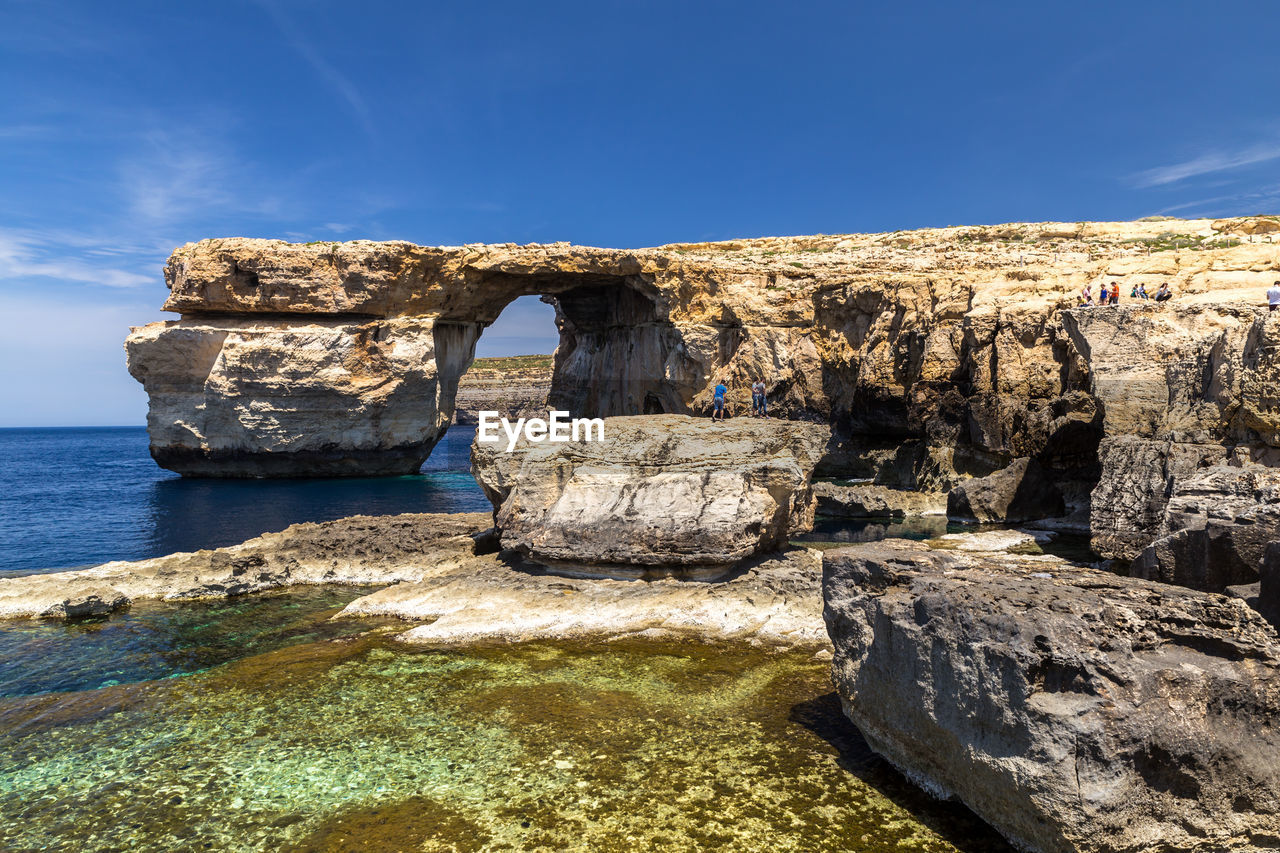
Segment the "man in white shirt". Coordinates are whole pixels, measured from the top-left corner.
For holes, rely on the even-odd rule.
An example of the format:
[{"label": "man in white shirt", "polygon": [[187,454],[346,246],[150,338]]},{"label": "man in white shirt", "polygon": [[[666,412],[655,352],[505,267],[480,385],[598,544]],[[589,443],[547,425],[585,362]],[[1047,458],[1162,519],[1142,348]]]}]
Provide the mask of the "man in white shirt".
[{"label": "man in white shirt", "polygon": [[1276,281],[1267,292],[1270,312],[1280,310],[1280,281]]}]

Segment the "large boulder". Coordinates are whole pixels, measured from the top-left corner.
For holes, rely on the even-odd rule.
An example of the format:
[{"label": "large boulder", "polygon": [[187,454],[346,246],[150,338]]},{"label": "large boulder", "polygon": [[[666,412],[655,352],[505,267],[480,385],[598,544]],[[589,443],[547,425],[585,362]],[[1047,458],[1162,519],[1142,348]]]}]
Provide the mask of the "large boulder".
[{"label": "large boulder", "polygon": [[720,423],[683,416],[658,415],[604,419],[604,441],[534,442],[523,435],[509,452],[507,438],[484,442],[479,432],[472,450],[472,472],[492,502],[503,548],[517,550],[535,561],[583,574],[715,574],[753,554],[781,549],[791,532],[811,526],[814,504],[809,478],[830,437],[827,428],[800,422],[740,419]]},{"label": "large boulder", "polygon": [[986,522],[1021,522],[1063,515],[1066,511],[1063,494],[1040,464],[1032,458],[1020,458],[1001,470],[984,477],[970,479],[957,485],[949,492],[947,500],[947,516]]},{"label": "large boulder", "polygon": [[1229,586],[1250,584],[1257,581],[1265,547],[1280,534],[1280,467],[1218,465],[1198,471],[1176,484],[1166,506],[1163,521],[1156,540],[1139,554],[1130,567],[1130,575],[1219,593]]},{"label": "large boulder", "polygon": [[932,794],[959,799],[1018,847],[1041,853],[1261,850],[1280,846],[1280,639],[1259,615],[1237,600],[1078,567],[1051,557],[964,553],[904,542],[851,547],[824,553],[825,620],[835,647],[832,677],[846,712],[873,748]]}]

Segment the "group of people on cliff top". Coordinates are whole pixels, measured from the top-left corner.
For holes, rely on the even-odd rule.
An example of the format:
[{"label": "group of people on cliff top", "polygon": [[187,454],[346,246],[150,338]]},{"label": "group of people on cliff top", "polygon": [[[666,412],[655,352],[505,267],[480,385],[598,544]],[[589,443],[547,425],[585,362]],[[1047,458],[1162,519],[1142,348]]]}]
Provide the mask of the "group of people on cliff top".
[{"label": "group of people on cliff top", "polygon": [[[758,380],[751,385],[752,404],[751,417],[768,417],[767,411],[766,386],[763,380]],[[726,396],[729,390],[724,380],[718,382],[713,390],[713,401],[712,420],[725,420],[728,415]]]},{"label": "group of people on cliff top", "polygon": [[[1080,307],[1087,307],[1095,305],[1119,305],[1120,289],[1118,282],[1112,281],[1109,287],[1105,284],[1101,286],[1096,301],[1093,296],[1091,286],[1087,284],[1082,288]],[[1167,282],[1161,284],[1154,297],[1148,295],[1144,283],[1134,284],[1129,295],[1131,299],[1153,299],[1157,302],[1163,302],[1172,298],[1172,292]],[[1275,281],[1267,291],[1268,310],[1272,312],[1280,310],[1280,281]]]},{"label": "group of people on cliff top", "polygon": [[[1112,281],[1109,287],[1105,284],[1102,285],[1095,301],[1090,284],[1086,284],[1082,289],[1080,307],[1089,307],[1095,305],[1118,305],[1120,300],[1120,287],[1118,282]],[[1164,302],[1172,298],[1172,291],[1166,281],[1153,296],[1149,295],[1143,282],[1134,284],[1129,295],[1131,299],[1139,299],[1144,300],[1153,299],[1157,302]]]}]

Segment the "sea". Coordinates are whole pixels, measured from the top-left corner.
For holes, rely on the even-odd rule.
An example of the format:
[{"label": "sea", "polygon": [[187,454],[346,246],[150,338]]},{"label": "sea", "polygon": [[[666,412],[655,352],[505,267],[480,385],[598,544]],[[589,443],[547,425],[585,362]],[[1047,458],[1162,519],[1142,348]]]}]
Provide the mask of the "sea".
[{"label": "sea", "polygon": [[[370,587],[318,586],[220,600],[135,602],[124,611],[86,620],[0,619],[0,850],[153,851],[599,851],[648,850],[1005,853],[1005,843],[964,807],[931,799],[875,754],[839,710],[825,659],[808,652],[769,652],[739,645],[665,641],[556,642],[463,648],[410,647],[394,638],[406,625],[390,618],[334,618]],[[154,465],[143,429],[0,429],[0,575],[14,576],[225,545],[296,523],[367,513],[474,511],[490,507],[468,471],[471,428],[453,427],[417,475],[374,479],[223,481],[178,478]],[[811,536],[826,543],[934,533],[828,521]]]},{"label": "sea", "polygon": [[178,552],[226,546],[300,522],[323,521],[359,514],[486,511],[492,508],[469,471],[469,451],[475,426],[451,426],[417,475],[397,477],[272,480],[187,479],[159,467],[150,457],[145,427],[41,428],[0,428],[0,577],[63,570],[115,560],[137,560]]}]

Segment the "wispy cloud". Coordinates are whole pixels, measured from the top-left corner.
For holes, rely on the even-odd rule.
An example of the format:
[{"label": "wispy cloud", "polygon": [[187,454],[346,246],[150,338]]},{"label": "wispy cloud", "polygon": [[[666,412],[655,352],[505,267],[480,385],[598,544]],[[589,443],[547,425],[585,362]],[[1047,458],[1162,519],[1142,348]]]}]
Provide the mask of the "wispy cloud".
[{"label": "wispy cloud", "polygon": [[200,142],[162,131],[152,131],[144,137],[145,143],[137,155],[124,161],[120,168],[122,189],[134,214],[149,220],[173,222],[202,209],[225,206],[232,200],[227,186],[234,162],[225,155]]},{"label": "wispy cloud", "polygon": [[359,90],[348,78],[326,59],[296,24],[293,19],[279,8],[273,0],[259,0],[259,3],[270,16],[292,49],[308,63],[316,74],[349,108],[366,134],[372,139],[376,137],[374,124],[367,105]]},{"label": "wispy cloud", "polygon": [[1186,161],[1142,171],[1132,177],[1136,186],[1144,188],[1172,184],[1202,175],[1235,169],[1280,158],[1280,142],[1258,144],[1244,149],[1232,151],[1209,151]]},{"label": "wispy cloud", "polygon": [[1280,185],[1271,185],[1256,190],[1208,197],[1180,203],[1160,209],[1157,213],[1167,215],[1175,213],[1208,216],[1234,216],[1269,212],[1280,209]]},{"label": "wispy cloud", "polygon": [[85,256],[97,253],[90,239],[83,237],[68,237],[58,232],[45,232],[10,229],[0,229],[0,280],[41,278],[98,285],[115,288],[131,288],[157,283],[160,274],[147,275],[117,266],[100,264]]}]

